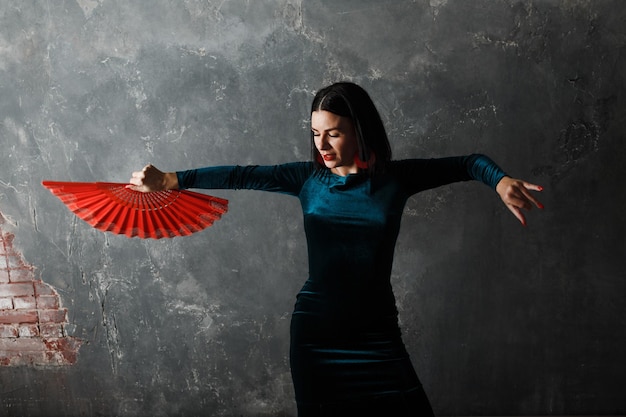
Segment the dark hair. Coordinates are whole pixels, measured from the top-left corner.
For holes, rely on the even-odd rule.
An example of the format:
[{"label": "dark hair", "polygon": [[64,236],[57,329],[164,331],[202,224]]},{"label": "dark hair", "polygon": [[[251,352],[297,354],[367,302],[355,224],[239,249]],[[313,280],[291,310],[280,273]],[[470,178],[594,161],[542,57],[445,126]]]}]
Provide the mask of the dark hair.
[{"label": "dark hair", "polygon": [[[381,118],[373,102],[367,92],[361,87],[356,84],[348,82],[339,82],[323,88],[317,92],[312,103],[311,112],[323,110],[341,116],[350,118],[355,128],[359,152],[359,157],[363,162],[367,162],[369,166],[367,169],[370,175],[384,170],[386,163],[391,160],[391,147]],[[324,166],[317,157],[318,153],[314,143],[314,138],[311,134],[311,146],[312,158],[320,166]]]}]

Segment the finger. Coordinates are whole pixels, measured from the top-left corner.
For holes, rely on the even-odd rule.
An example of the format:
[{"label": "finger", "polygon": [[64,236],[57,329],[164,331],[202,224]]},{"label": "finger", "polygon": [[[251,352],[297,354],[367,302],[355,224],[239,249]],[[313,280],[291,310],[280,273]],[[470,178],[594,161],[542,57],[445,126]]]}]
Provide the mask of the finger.
[{"label": "finger", "polygon": [[539,185],[530,183],[525,181],[522,182],[525,188],[532,190],[541,192],[542,190],[543,192],[543,187]]},{"label": "finger", "polygon": [[509,209],[515,216],[520,222],[523,226],[526,226],[526,219],[525,217],[519,208],[516,207],[511,205],[507,205],[507,206]]},{"label": "finger", "polygon": [[129,184],[131,184],[136,186],[140,186],[143,185],[143,175],[137,175],[140,173],[135,173],[137,172],[133,173],[131,179],[130,177]]},{"label": "finger", "polygon": [[131,173],[131,179],[138,179],[140,180],[144,178],[145,177],[145,173],[142,169],[142,171],[135,171]]},{"label": "finger", "polygon": [[131,178],[129,182],[129,183],[137,186],[141,186],[143,185],[143,181],[146,177],[147,172],[152,166],[153,165],[149,164],[145,166],[139,171],[133,171],[131,174]]},{"label": "finger", "polygon": [[140,171],[133,171],[131,175],[133,177],[145,177],[146,173],[151,169],[154,168],[152,164],[147,164],[149,165],[145,165]]},{"label": "finger", "polygon": [[533,194],[528,191],[530,190],[541,191],[544,189],[541,186],[524,182],[523,184],[524,186],[521,190],[525,197],[536,206],[541,209],[545,208],[544,207],[544,206]]},{"label": "finger", "polygon": [[532,209],[531,203],[527,197],[521,192],[516,193],[511,193],[507,199],[506,204],[520,209],[522,208],[528,210]]},{"label": "finger", "polygon": [[531,194],[527,192],[524,194],[528,201],[529,201],[533,204],[540,209],[544,209],[544,205],[536,198]]}]

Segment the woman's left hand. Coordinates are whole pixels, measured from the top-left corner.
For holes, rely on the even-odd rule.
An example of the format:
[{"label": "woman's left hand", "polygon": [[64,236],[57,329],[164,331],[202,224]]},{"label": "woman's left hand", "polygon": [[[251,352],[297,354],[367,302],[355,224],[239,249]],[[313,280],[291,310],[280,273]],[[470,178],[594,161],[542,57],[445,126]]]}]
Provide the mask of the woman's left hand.
[{"label": "woman's left hand", "polygon": [[541,209],[544,208],[543,204],[531,194],[531,190],[540,192],[544,189],[541,186],[529,183],[525,181],[509,177],[505,177],[500,180],[496,187],[496,191],[500,196],[502,200],[507,207],[518,219],[526,227],[526,219],[521,209],[531,210],[533,205]]}]

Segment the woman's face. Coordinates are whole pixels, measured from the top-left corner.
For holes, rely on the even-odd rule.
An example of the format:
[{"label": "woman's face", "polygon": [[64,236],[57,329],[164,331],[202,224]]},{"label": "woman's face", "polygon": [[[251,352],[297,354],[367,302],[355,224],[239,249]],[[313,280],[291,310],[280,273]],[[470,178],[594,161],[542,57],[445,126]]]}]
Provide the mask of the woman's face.
[{"label": "woman's face", "polygon": [[312,112],[311,121],[311,129],[313,133],[315,145],[326,167],[334,173],[338,175],[345,176],[349,174],[358,172],[358,168],[355,162],[355,156],[358,151],[358,146],[355,129],[350,118],[339,116],[333,113],[322,110]]}]

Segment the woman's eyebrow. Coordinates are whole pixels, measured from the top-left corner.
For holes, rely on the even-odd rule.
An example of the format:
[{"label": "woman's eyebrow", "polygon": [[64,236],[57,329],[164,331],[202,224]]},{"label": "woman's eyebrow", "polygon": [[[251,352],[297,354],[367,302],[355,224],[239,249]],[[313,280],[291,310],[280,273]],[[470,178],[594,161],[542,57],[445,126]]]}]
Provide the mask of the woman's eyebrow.
[{"label": "woman's eyebrow", "polygon": [[[341,127],[337,126],[333,127],[331,127],[327,129],[321,129],[324,131],[341,130],[342,130]],[[320,130],[312,127],[311,127],[311,130],[313,131],[317,131]]]}]

